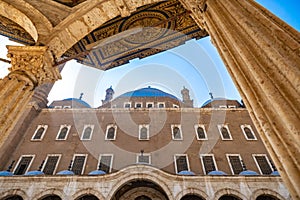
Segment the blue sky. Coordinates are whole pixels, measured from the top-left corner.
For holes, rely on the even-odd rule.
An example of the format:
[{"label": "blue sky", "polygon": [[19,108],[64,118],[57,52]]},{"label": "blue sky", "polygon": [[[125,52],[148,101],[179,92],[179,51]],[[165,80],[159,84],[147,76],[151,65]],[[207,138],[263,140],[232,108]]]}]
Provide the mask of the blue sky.
[{"label": "blue sky", "polygon": [[[198,41],[194,40],[188,41],[186,44],[168,51],[143,59],[134,59],[128,64],[104,72],[99,70],[86,67],[73,61],[67,63],[62,73],[63,79],[57,82],[50,93],[49,98],[49,102],[66,98],[73,97],[78,98],[82,91],[84,94],[83,99],[93,107],[97,107],[101,105],[101,99],[104,99],[106,88],[112,86],[115,90],[115,97],[125,92],[148,86],[156,87],[181,98],[180,91],[184,86],[189,89],[196,106],[201,106],[209,97],[209,92],[212,92],[214,97],[223,97],[240,100],[241,99],[216,50],[210,43],[210,37]],[[299,5],[298,1],[290,0],[256,0],[258,2],[299,31],[300,30],[299,13]],[[0,50],[0,57],[5,58],[5,44],[12,43],[5,38],[1,37]],[[7,65],[0,63],[0,76],[4,76],[7,72]]]}]

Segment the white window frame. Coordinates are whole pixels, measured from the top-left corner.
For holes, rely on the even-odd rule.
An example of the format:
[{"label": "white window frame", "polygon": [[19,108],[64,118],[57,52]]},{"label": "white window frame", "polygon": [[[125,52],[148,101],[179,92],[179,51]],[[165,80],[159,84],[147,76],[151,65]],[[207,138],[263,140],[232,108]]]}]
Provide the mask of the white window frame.
[{"label": "white window frame", "polygon": [[173,108],[179,108],[179,105],[175,104],[173,104]]},{"label": "white window frame", "polygon": [[[91,140],[93,133],[94,129],[94,125],[92,124],[85,124],[81,135],[81,140]],[[90,127],[91,129],[91,133],[89,138],[85,139],[83,138],[86,127],[87,128]]]},{"label": "white window frame", "polygon": [[[228,140],[233,140],[230,130],[227,124],[218,124],[217,126],[221,137],[223,141],[224,139],[225,141]],[[228,139],[223,138],[223,133],[222,135],[221,128],[224,127],[227,129],[227,130],[230,138]]]},{"label": "white window frame", "polygon": [[154,108],[154,102],[146,102],[146,107],[147,109],[148,107],[149,109],[148,105],[152,105],[152,107],[150,107],[150,108]]},{"label": "white window frame", "polygon": [[58,159],[56,165],[54,169],[53,174],[56,174],[56,171],[59,163],[62,155],[60,154],[47,154],[47,157],[45,161],[41,170],[41,172],[42,170],[43,172],[45,167],[49,157],[52,156],[58,156]]},{"label": "white window frame", "polygon": [[186,171],[190,171],[190,168],[188,156],[187,154],[175,154],[174,156],[174,160],[175,170],[176,174],[180,173],[178,171],[177,164],[176,159],[177,161],[176,157],[179,156],[177,157],[184,156],[186,157],[186,159],[188,170]]},{"label": "white window frame", "polygon": [[54,106],[55,109],[62,109],[62,106]]},{"label": "white window frame", "polygon": [[236,105],[228,105],[228,108],[232,108],[230,109],[235,108],[236,108]]},{"label": "white window frame", "polygon": [[[105,140],[107,140],[111,141],[116,140],[117,129],[117,125],[115,124],[111,124],[107,125],[105,137]],[[115,130],[114,134],[114,138],[113,139],[109,139],[108,136],[108,131],[112,126]]]},{"label": "white window frame", "polygon": [[242,166],[243,166],[242,159],[240,154],[226,154],[226,157],[231,171],[232,175],[237,175],[235,174],[234,173],[229,157],[230,156],[238,156]]},{"label": "white window frame", "polygon": [[[135,102],[135,108],[143,108],[143,103],[141,102]],[[141,107],[137,107],[137,104],[141,104]]]},{"label": "white window frame", "polygon": [[13,173],[14,174],[21,161],[23,157],[32,157],[32,158],[26,170],[23,175],[27,173],[29,170],[35,158],[35,154],[24,154],[26,155],[22,155],[20,156],[18,161],[14,168]]},{"label": "white window frame", "polygon": [[[251,126],[252,125],[246,124],[244,124],[240,126],[244,135],[247,141],[248,140],[257,140],[257,138]],[[249,128],[254,137],[254,139],[249,139],[246,134],[244,130],[244,128]]]},{"label": "white window frame", "polygon": [[109,169],[109,173],[111,173],[113,163],[114,155],[115,154],[100,154],[99,157],[97,168],[98,170],[101,161],[101,157],[104,156],[111,156],[111,159]]},{"label": "white window frame", "polygon": [[85,168],[87,162],[88,156],[88,154],[74,154],[72,160],[73,161],[72,164],[71,170],[72,169],[74,164],[75,158],[77,156],[85,156],[85,158],[81,173],[80,175],[84,174]]},{"label": "white window frame", "polygon": [[63,106],[63,109],[70,109],[72,107],[69,105],[65,105],[67,106]]},{"label": "white window frame", "polygon": [[212,156],[214,164],[216,171],[218,171],[218,169],[215,159],[214,154],[200,154],[200,158],[202,166],[202,167],[204,174],[208,174],[205,169],[204,162],[203,161],[203,157],[206,156]]},{"label": "white window frame", "polygon": [[219,108],[227,108],[227,105],[219,105]]},{"label": "white window frame", "polygon": [[[183,135],[182,131],[181,126],[180,124],[172,124],[171,126],[172,140],[180,141],[183,140]],[[174,136],[173,128],[175,128],[175,127],[179,128],[180,132],[180,133],[181,138],[180,139],[176,139]]]},{"label": "white window frame", "polygon": [[252,154],[252,156],[256,164],[257,168],[258,168],[261,175],[266,175],[264,174],[263,174],[261,169],[255,157],[256,156],[264,156],[266,158],[267,162],[270,167],[270,168],[273,172],[274,170],[271,164],[267,155],[265,154]]},{"label": "white window frame", "polygon": [[[71,126],[72,125],[63,124],[65,125],[61,125],[56,137],[56,140],[60,141],[64,141],[67,140],[69,132],[70,132]],[[59,135],[61,131],[65,126],[66,128],[67,126],[68,130],[64,139],[58,139],[59,137]]]},{"label": "white window frame", "polygon": [[[149,131],[149,124],[143,124],[139,125],[139,130],[138,134],[139,136],[138,135],[139,140],[149,140],[149,134],[150,136]],[[143,127],[147,128],[147,138],[146,139],[142,139],[141,136],[140,132],[141,134],[140,130],[141,132],[141,130]]]},{"label": "white window frame", "polygon": [[[196,135],[197,140],[208,140],[207,134],[206,131],[204,124],[195,124],[194,127]],[[203,128],[205,136],[205,138],[199,138],[198,136],[198,132],[197,131],[198,127],[199,127]]]},{"label": "white window frame", "polygon": [[[149,153],[143,153],[143,156],[148,156],[149,158],[149,163],[145,163],[147,164],[151,164],[151,154]],[[139,164],[140,163],[139,160],[139,156],[141,156],[141,153],[140,153],[136,155],[136,163]]]},{"label": "white window frame", "polygon": [[[131,108],[132,104],[131,102],[124,102],[124,106],[123,107],[127,109]],[[126,104],[129,104],[129,107],[126,107]]]},{"label": "white window frame", "polygon": [[[165,102],[158,102],[157,104],[157,108],[165,108]],[[159,107],[160,104],[164,105],[162,106],[164,107]]]},{"label": "white window frame", "polygon": [[[41,141],[43,138],[47,130],[48,126],[49,125],[42,124],[40,125],[38,125],[31,139],[31,141]],[[37,133],[37,132],[40,128],[44,128],[44,130],[42,134],[40,139],[34,139],[34,138]]]}]

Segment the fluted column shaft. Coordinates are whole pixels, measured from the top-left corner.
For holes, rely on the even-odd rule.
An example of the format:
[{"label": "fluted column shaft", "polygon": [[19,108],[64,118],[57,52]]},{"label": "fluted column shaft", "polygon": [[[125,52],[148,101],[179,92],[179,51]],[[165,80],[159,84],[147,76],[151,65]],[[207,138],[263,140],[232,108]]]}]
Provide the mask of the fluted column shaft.
[{"label": "fluted column shaft", "polygon": [[279,19],[274,15],[252,0],[182,0],[183,4],[192,11],[193,17],[200,27],[204,27],[209,33],[213,43],[218,50],[231,76],[243,98],[253,120],[261,136],[285,183],[294,199],[300,199],[300,102],[300,34],[295,30]]},{"label": "fluted column shaft", "polygon": [[7,46],[8,50],[8,56],[11,60],[11,64],[10,73],[5,78],[0,80],[0,148],[7,138],[10,131],[18,121],[24,110],[27,104],[31,98],[36,87],[44,83],[51,82],[55,82],[60,76],[59,71],[51,65],[51,60],[47,52],[47,47],[33,46]]}]

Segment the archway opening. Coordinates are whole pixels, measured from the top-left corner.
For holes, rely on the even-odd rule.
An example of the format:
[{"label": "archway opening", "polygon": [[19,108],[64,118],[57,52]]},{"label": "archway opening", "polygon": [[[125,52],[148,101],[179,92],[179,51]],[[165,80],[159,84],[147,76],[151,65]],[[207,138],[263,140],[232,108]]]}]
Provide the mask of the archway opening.
[{"label": "archway opening", "polygon": [[257,197],[256,200],[280,200],[276,197],[271,195],[261,195]]},{"label": "archway opening", "polygon": [[24,199],[20,196],[18,195],[14,195],[12,196],[6,197],[2,200],[22,200]]},{"label": "archway opening", "polygon": [[151,181],[145,180],[133,180],[131,181],[126,183],[119,188],[115,193],[111,199],[112,200],[125,200],[129,199],[138,200],[152,200],[154,199],[167,200],[169,199],[167,195],[163,189],[157,184]]},{"label": "archway opening", "polygon": [[41,200],[63,200],[57,195],[50,195],[46,196],[40,199]]},{"label": "archway opening", "polygon": [[191,194],[189,194],[184,196],[180,199],[183,200],[205,200],[205,199],[197,195]]},{"label": "archway opening", "polygon": [[88,195],[84,195],[76,199],[77,200],[100,200],[95,196],[90,194]]},{"label": "archway opening", "polygon": [[223,195],[223,196],[218,199],[220,200],[243,200],[241,198],[231,195]]}]

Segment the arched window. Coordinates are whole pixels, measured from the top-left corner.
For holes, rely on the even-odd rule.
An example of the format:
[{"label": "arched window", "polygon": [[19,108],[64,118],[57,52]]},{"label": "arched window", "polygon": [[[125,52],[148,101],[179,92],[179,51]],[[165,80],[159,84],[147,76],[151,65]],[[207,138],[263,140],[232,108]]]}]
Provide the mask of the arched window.
[{"label": "arched window", "polygon": [[243,199],[230,195],[223,195],[223,196],[218,199],[220,200],[241,200]]},{"label": "arched window", "polygon": [[140,138],[138,138],[143,140],[144,139],[148,139],[148,129],[146,127],[142,127],[140,130]]},{"label": "arched window", "polygon": [[69,133],[70,126],[62,125],[56,139],[59,140],[65,140],[67,137],[68,131]]},{"label": "arched window", "polygon": [[44,127],[40,127],[36,133],[33,139],[41,139],[42,135],[44,132],[45,128]]},{"label": "arched window", "polygon": [[176,140],[181,140],[182,138],[181,129],[180,131],[180,126],[174,125],[172,127],[172,131],[173,139]]},{"label": "arched window", "polygon": [[218,125],[218,128],[221,135],[222,140],[232,140],[232,138],[227,125]]},{"label": "arched window", "polygon": [[48,127],[48,125],[38,125],[38,126],[31,140],[40,140],[42,139],[44,134],[46,131]]},{"label": "arched window", "polygon": [[115,140],[116,134],[116,126],[112,125],[110,125],[107,127],[106,136],[106,140]]},{"label": "arched window", "polygon": [[80,139],[85,140],[90,140],[92,135],[93,127],[89,126],[85,126],[82,136],[82,138]]}]

